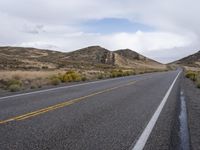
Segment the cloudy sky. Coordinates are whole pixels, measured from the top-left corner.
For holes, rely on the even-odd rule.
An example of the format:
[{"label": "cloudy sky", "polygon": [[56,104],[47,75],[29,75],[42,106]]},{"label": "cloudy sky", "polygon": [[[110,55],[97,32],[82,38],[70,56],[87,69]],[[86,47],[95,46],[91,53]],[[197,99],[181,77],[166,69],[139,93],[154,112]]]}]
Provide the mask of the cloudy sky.
[{"label": "cloudy sky", "polygon": [[128,48],[155,59],[164,63],[172,61],[193,53],[199,50],[200,46],[199,42],[200,36],[200,9],[199,10],[200,0],[114,0],[30,0],[0,0],[0,45],[23,46],[29,47],[44,48],[65,51],[70,51],[89,46],[95,45],[99,45],[108,49],[113,50]]}]

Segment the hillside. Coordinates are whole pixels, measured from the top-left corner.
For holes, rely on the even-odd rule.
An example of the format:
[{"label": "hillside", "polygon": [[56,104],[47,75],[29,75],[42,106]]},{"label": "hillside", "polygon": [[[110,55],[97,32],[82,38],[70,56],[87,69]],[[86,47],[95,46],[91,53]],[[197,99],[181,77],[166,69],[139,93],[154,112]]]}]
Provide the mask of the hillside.
[{"label": "hillside", "polygon": [[176,64],[177,64],[190,67],[195,67],[199,68],[200,66],[200,51],[196,52],[198,53],[193,54],[179,60],[174,62]]},{"label": "hillside", "polygon": [[157,68],[161,69],[165,68],[165,65],[159,63],[153,60],[139,54],[133,51],[128,49],[122,50],[118,50],[113,52],[99,46],[93,46],[66,53],[62,52],[32,48],[14,47],[0,47],[0,70],[45,70],[64,69],[68,68],[89,69],[122,68],[133,68],[131,69],[138,68]]},{"label": "hillside", "polygon": [[165,65],[162,64],[156,61],[146,57],[136,52],[129,49],[121,49],[123,50],[118,50],[113,53],[115,53],[121,57],[124,59],[122,60],[126,60],[126,63],[121,65],[124,66],[130,66],[134,68],[142,68],[140,67],[145,68],[143,67],[148,68],[162,68],[164,67],[165,69]]}]

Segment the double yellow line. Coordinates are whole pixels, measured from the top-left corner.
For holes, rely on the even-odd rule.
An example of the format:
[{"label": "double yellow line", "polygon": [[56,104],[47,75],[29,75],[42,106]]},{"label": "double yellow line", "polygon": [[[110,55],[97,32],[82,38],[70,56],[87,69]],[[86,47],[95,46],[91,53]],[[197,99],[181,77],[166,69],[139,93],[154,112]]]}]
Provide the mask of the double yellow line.
[{"label": "double yellow line", "polygon": [[28,113],[11,118],[1,121],[0,120],[0,124],[4,124],[12,121],[19,121],[23,120],[39,115],[46,113],[50,111],[56,110],[56,109],[71,105],[75,103],[79,102],[86,99],[87,98],[97,95],[107,92],[123,87],[128,86],[133,84],[138,81],[133,81],[127,84],[123,85],[122,85],[115,87],[110,88],[97,92],[84,96],[70,100],[68,100],[65,102],[54,105],[41,109]]}]

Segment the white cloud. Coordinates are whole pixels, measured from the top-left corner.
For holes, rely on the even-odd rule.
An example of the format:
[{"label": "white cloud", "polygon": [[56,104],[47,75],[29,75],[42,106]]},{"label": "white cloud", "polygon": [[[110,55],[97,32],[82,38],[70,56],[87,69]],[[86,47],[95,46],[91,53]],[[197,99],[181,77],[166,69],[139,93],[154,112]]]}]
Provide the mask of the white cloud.
[{"label": "white cloud", "polygon": [[[198,7],[200,5],[200,1],[196,0],[191,1],[187,0],[170,0],[166,1],[154,0],[91,0],[75,0],[71,1],[65,0],[27,0],[17,0],[19,1],[8,0],[4,1],[0,0],[0,27],[0,45],[34,46],[35,47],[42,48],[59,49],[67,51],[76,49],[92,45],[100,45],[113,50],[115,49],[128,48],[141,52],[162,61],[170,61],[179,58],[178,55],[181,50],[185,55],[195,51],[199,48],[200,44],[197,42],[200,38],[200,19],[198,15],[200,11]],[[85,33],[82,29],[82,22],[94,19],[102,19],[104,18],[121,18],[128,19],[132,21],[137,21],[151,27],[155,28],[155,30],[150,32],[138,31],[134,33],[123,33],[105,34],[107,35],[96,33]],[[165,57],[167,53],[170,57]]]},{"label": "white cloud", "polygon": [[[138,32],[130,34],[131,33],[120,33],[108,36],[103,37],[106,43],[107,42],[109,46],[109,42],[111,44],[109,48],[115,47],[116,50],[117,46],[119,48],[126,48],[124,47],[130,48],[141,51],[148,51],[160,49],[167,49],[177,47],[182,47],[187,46],[191,44],[193,39],[189,38],[188,36],[184,36],[172,33],[166,32],[146,32],[138,31]],[[111,46],[114,44],[116,46]]]},{"label": "white cloud", "polygon": [[[55,47],[60,47],[63,49],[67,47],[69,49],[75,49],[92,45],[100,45],[112,50],[127,48],[134,49],[132,50],[136,50],[139,52],[149,51],[161,49],[166,49],[180,47],[185,47],[190,45],[194,39],[193,38],[186,35],[184,36],[166,32],[145,32],[139,31],[135,33],[117,33],[109,35],[94,34],[90,33],[77,32],[69,34],[63,35],[63,37],[55,37],[53,34],[51,37],[49,33],[48,36],[44,36],[41,40],[41,42],[37,41],[35,42],[31,42],[23,43],[23,46],[43,47],[43,44],[47,46],[48,44],[46,43],[50,43],[55,45]],[[48,47],[52,49],[52,46]]]}]

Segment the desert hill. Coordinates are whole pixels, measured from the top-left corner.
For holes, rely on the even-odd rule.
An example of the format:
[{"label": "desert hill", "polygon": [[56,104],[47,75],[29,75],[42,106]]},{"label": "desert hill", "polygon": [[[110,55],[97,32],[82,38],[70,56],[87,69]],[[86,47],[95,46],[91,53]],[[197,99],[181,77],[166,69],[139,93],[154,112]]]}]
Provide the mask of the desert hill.
[{"label": "desert hill", "polygon": [[200,51],[197,52],[197,53],[190,55],[179,60],[174,62],[176,64],[189,67],[193,67],[200,68]]},{"label": "desert hill", "polygon": [[166,66],[146,57],[139,54],[138,53],[128,49],[114,51],[110,51],[106,49],[99,46],[91,46],[71,52],[66,53],[62,52],[48,50],[32,48],[18,47],[0,47],[0,70],[41,70],[48,69],[48,70],[68,68],[96,69],[107,68],[133,68],[131,69],[138,68],[149,68],[162,69]]}]

